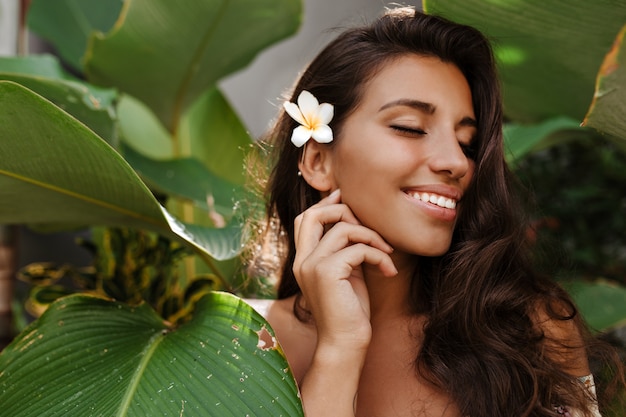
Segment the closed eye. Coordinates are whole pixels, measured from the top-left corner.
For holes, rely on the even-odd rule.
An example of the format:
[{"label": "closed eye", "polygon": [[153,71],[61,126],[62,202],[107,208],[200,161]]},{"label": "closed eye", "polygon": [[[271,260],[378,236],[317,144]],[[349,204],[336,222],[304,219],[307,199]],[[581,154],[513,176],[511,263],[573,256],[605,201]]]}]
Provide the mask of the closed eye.
[{"label": "closed eye", "polygon": [[404,136],[415,136],[413,137],[423,136],[427,134],[424,130],[417,128],[413,128],[405,126],[395,125],[391,125],[390,128]]},{"label": "closed eye", "polygon": [[459,145],[461,148],[466,157],[472,160],[475,160],[477,152],[477,150],[473,144],[469,144],[459,143]]}]

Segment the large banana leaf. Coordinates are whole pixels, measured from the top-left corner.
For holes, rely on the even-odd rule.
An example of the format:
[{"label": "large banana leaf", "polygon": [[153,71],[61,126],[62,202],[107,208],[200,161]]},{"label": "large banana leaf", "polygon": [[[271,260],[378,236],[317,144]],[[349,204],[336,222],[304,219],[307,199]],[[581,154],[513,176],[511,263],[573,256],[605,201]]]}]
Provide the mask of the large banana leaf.
[{"label": "large banana leaf", "polygon": [[216,206],[232,211],[234,190],[244,184],[246,175],[244,165],[245,156],[251,145],[251,140],[242,123],[220,91],[216,87],[206,92],[192,107],[183,119],[178,134],[181,142],[187,146],[179,152],[188,158],[176,157],[172,144],[172,137],[145,106],[126,95],[122,97],[118,108],[120,125],[124,142],[132,149],[125,148],[123,155],[129,162],[154,188],[173,196],[177,196],[194,201],[197,205],[207,207],[207,196],[214,198]]},{"label": "large banana leaf", "polygon": [[43,96],[85,124],[113,146],[117,146],[117,132],[114,105],[117,94],[114,90],[99,88],[77,80],[65,72],[56,58],[49,55],[35,55],[23,57],[0,57],[0,80],[8,80],[18,83]]},{"label": "large banana leaf", "polygon": [[626,2],[618,0],[550,0],[501,1],[479,0],[423,0],[425,12],[440,14],[453,20],[474,26],[486,33],[493,41],[501,72],[506,115],[511,119],[520,122],[535,122],[555,116],[568,116],[577,120],[582,120],[593,97],[594,82],[602,61],[626,19]]},{"label": "large banana leaf", "polygon": [[107,35],[96,33],[91,38],[86,57],[85,66],[88,79],[97,84],[116,87],[132,95],[147,104],[170,132],[174,132],[185,110],[206,90],[213,87],[220,78],[247,65],[261,49],[295,32],[299,24],[302,3],[297,0],[187,0],[183,2],[174,2],[170,0],[126,0],[118,21]]},{"label": "large banana leaf", "polygon": [[0,73],[31,75],[54,79],[67,79],[65,80],[75,79],[68,72],[64,70],[62,65],[59,61],[57,57],[49,54],[40,54],[36,55],[31,55],[15,57],[14,56],[6,57],[0,57]]},{"label": "large banana leaf", "polygon": [[82,72],[82,60],[90,34],[94,31],[106,32],[110,29],[117,19],[124,0],[32,0],[27,18],[28,27],[55,46],[60,56],[77,71]]},{"label": "large banana leaf", "polygon": [[32,324],[0,354],[0,402],[3,415],[14,417],[51,416],[247,416],[295,417],[303,414],[295,383],[281,350],[272,344],[269,325],[246,304],[234,296],[224,293],[211,293],[199,299],[192,320],[177,328],[165,322],[145,304],[137,307],[87,296],[71,296],[54,303],[41,318]]},{"label": "large banana leaf", "polygon": [[58,223],[123,226],[148,229],[182,240],[196,249],[204,256],[225,259],[235,256],[239,250],[239,232],[236,226],[218,230],[194,227],[192,231],[168,214],[137,175],[121,156],[88,128],[47,100],[22,86],[3,80],[0,84],[0,191],[0,223]]},{"label": "large banana leaf", "polygon": [[218,177],[207,169],[201,162],[194,158],[180,158],[169,160],[153,160],[146,157],[129,147],[122,147],[124,157],[129,163],[142,177],[151,188],[170,196],[188,199],[206,212],[215,210],[222,215],[231,216],[237,195],[242,196],[240,187]]},{"label": "large banana leaf", "polygon": [[119,99],[117,108],[118,112],[118,120],[122,142],[149,159],[162,160],[173,159],[176,153],[174,149],[173,136],[164,127],[152,112],[145,104],[134,98],[126,94],[122,94]]},{"label": "large banana leaf", "polygon": [[622,149],[626,150],[626,44],[625,40],[626,32],[626,26],[624,26],[616,39],[613,47],[605,58],[598,76],[594,98],[583,124],[593,127],[602,132],[606,132],[622,140],[618,142]]},{"label": "large banana leaf", "polygon": [[180,142],[186,144],[187,149],[181,149],[182,154],[198,158],[212,172],[230,182],[241,185],[245,183],[247,177],[244,162],[252,141],[244,125],[230,104],[218,88],[214,88],[209,90],[198,99],[185,115],[182,120],[178,133]]}]

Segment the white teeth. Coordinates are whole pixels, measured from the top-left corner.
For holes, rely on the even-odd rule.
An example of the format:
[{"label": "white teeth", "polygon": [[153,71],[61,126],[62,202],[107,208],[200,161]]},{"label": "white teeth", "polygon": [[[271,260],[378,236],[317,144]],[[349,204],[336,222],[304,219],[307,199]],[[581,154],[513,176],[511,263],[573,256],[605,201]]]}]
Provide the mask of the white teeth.
[{"label": "white teeth", "polygon": [[456,201],[452,199],[441,196],[436,194],[422,193],[409,193],[410,196],[416,199],[418,199],[424,202],[428,202],[444,208],[453,209],[456,207]]}]

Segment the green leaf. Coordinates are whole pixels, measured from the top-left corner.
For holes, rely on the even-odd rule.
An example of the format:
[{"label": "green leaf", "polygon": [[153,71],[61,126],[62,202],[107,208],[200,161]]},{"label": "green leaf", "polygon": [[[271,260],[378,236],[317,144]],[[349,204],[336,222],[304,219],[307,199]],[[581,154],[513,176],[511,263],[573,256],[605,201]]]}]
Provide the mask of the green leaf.
[{"label": "green leaf", "polygon": [[212,172],[228,181],[236,184],[243,185],[246,179],[245,164],[245,158],[252,141],[246,129],[230,104],[218,88],[213,88],[201,96],[185,115],[181,123],[179,131],[180,142],[188,147],[184,153],[198,158]]},{"label": "green leaf", "polygon": [[499,64],[505,103],[505,113],[510,119],[524,123],[535,122],[561,114],[581,121],[593,97],[594,81],[603,58],[626,19],[626,2],[574,0],[564,2],[538,0],[516,1],[468,0],[461,2],[454,0],[424,0],[424,9],[429,13],[440,14],[455,21],[476,27],[488,35],[493,41],[494,48]]},{"label": "green leaf", "polygon": [[626,44],[625,40],[626,26],[624,26],[618,35],[612,48],[606,56],[598,74],[594,99],[582,124],[587,125],[621,140],[619,144],[626,153],[626,121],[624,117],[626,113]]},{"label": "green leaf", "polygon": [[53,45],[61,56],[75,69],[80,71],[82,67],[81,61],[86,49],[88,39],[92,31],[99,31],[106,32],[113,26],[121,10],[123,2],[122,0],[32,0],[28,10],[27,23],[28,27]]},{"label": "green leaf", "polygon": [[14,75],[0,74],[0,79],[15,82],[41,95],[86,125],[113,146],[118,146],[117,132],[114,109],[111,102],[112,95],[108,103],[100,101],[85,87],[77,83]]},{"label": "green leaf", "polygon": [[24,75],[33,75],[53,79],[75,79],[70,74],[65,71],[59,61],[55,56],[48,54],[40,54],[38,55],[31,55],[15,57],[0,57],[0,72],[9,74]]},{"label": "green leaf", "polygon": [[169,0],[127,0],[121,13],[121,17],[111,32],[104,36],[96,34],[91,38],[85,66],[88,78],[97,84],[114,86],[146,103],[170,132],[174,132],[184,112],[200,95],[213,86],[222,77],[246,66],[261,49],[295,32],[299,24],[302,3],[297,0],[233,0],[229,1],[189,0],[182,2],[173,2]]},{"label": "green leaf", "polygon": [[[163,213],[167,219],[169,227],[174,231],[177,237],[182,237],[187,243],[191,243],[196,249],[202,249],[200,255],[203,255],[202,251],[207,252],[213,258],[218,261],[229,260],[235,257],[241,253],[242,245],[242,234],[241,225],[236,217],[232,218],[230,223],[221,228],[211,228],[200,225],[180,222],[163,209]],[[206,256],[202,259],[207,261]],[[218,272],[214,268],[213,272]]]},{"label": "green leaf", "polygon": [[50,415],[161,416],[197,415],[218,416],[303,416],[295,382],[280,347],[259,348],[259,334],[273,334],[266,321],[239,298],[225,293],[210,293],[199,300],[192,320],[174,329],[145,304],[137,307],[87,296],[69,296],[54,303],[41,318],[32,324],[0,354],[0,401],[4,414],[14,417]]},{"label": "green leaf", "polygon": [[56,58],[49,55],[34,55],[23,57],[0,57],[0,80],[9,80],[20,84],[43,96],[88,126],[113,146],[117,146],[117,130],[114,104],[118,94],[115,90],[96,87],[76,79],[65,72]]},{"label": "green leaf", "polygon": [[126,94],[122,94],[118,104],[118,117],[122,141],[135,150],[139,151],[145,156],[152,159],[170,159],[174,158],[173,140],[172,136],[164,127],[148,107],[138,100]]},{"label": "green leaf", "polygon": [[[151,188],[171,196],[187,199],[206,211],[215,210],[222,215],[231,216],[235,202],[235,197],[241,193],[240,186],[225,181],[208,170],[201,162],[194,158],[183,158],[159,161],[148,158],[129,147],[123,147],[122,151],[125,158],[130,164],[142,177]],[[207,201],[211,201],[211,206],[208,205]]]},{"label": "green leaf", "polygon": [[525,125],[514,123],[504,124],[503,133],[507,154],[507,162],[514,163],[531,153],[553,146],[593,134],[586,129],[581,129],[578,121],[565,117],[557,117],[538,124],[530,125]]},{"label": "green leaf", "polygon": [[592,329],[599,331],[605,331],[616,327],[622,325],[626,322],[626,288],[616,285],[601,279],[591,282],[580,280],[574,280],[563,283],[563,285],[573,297],[583,317]]},{"label": "green leaf", "polygon": [[149,189],[120,155],[105,142],[85,126],[48,101],[20,85],[7,81],[0,81],[0,156],[0,199],[4,202],[0,207],[0,223],[11,224],[56,223],[123,226],[147,229],[181,240],[196,249],[208,262],[211,256],[237,253],[240,248],[235,242],[239,235],[233,227],[226,230],[195,228],[191,231],[171,216],[156,200]]}]

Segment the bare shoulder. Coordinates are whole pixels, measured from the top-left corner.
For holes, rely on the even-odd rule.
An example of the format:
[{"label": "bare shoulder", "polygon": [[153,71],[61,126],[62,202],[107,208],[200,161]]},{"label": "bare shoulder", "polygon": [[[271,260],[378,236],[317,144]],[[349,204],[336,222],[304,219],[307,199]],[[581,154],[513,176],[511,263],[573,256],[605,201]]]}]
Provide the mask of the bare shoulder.
[{"label": "bare shoulder", "polygon": [[268,312],[273,305],[278,301],[274,299],[245,299],[244,301],[252,307],[256,311],[267,320],[267,316]]},{"label": "bare shoulder", "polygon": [[244,301],[248,304],[267,320],[274,329],[281,326],[285,321],[290,321],[291,317],[293,314],[293,305],[294,301],[293,297],[285,299],[245,299]]},{"label": "bare shoulder", "polygon": [[295,376],[299,383],[310,365],[317,340],[317,333],[314,325],[310,323],[306,323],[301,321],[296,318],[293,312],[295,297],[276,300],[246,299],[245,301],[267,320],[274,331],[276,337],[282,348]]},{"label": "bare shoulder", "polygon": [[540,302],[535,312],[535,323],[545,336],[544,345],[544,353],[557,363],[561,363],[565,371],[573,376],[578,377],[588,375],[590,371],[587,355],[585,331],[582,326],[580,318],[574,315],[574,307],[560,301],[553,301],[548,304]]}]

